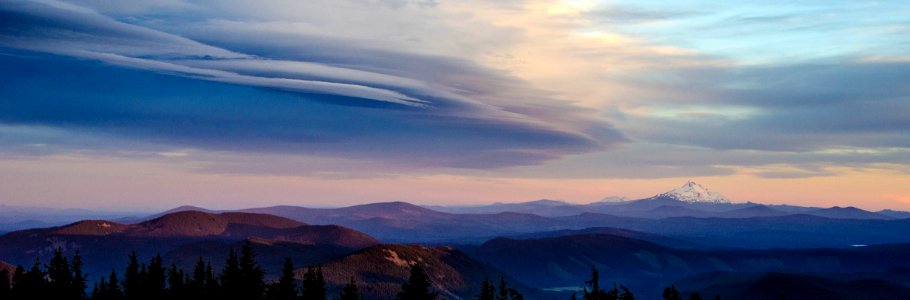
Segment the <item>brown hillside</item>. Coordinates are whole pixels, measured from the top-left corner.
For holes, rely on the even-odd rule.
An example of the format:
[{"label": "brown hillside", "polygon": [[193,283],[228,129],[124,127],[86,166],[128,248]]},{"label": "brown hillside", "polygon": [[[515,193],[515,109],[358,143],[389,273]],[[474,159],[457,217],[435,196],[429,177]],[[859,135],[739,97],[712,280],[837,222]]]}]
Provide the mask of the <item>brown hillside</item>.
[{"label": "brown hillside", "polygon": [[103,236],[118,233],[122,233],[130,226],[113,222],[101,220],[85,220],[56,228],[51,231],[52,234],[67,235]]},{"label": "brown hillside", "polygon": [[302,226],[306,224],[280,217],[262,214],[232,213],[213,214],[196,211],[183,211],[165,215],[161,217],[134,225],[127,230],[127,234],[133,236],[162,237],[192,237],[213,236],[225,234],[228,230],[230,225],[242,225],[254,227],[264,227],[281,229]]},{"label": "brown hillside", "polygon": [[[450,299],[472,299],[479,291],[480,285],[485,278],[498,279],[505,278],[510,285],[525,293],[526,299],[538,299],[534,290],[521,285],[516,281],[487,265],[472,259],[461,252],[448,247],[439,247],[433,248],[416,245],[379,245],[362,250],[324,265],[323,269],[328,285],[337,287],[346,284],[353,276],[369,299],[394,299],[402,284],[407,281],[411,264],[420,263],[433,282],[434,289],[439,291],[441,296]],[[298,278],[302,278],[305,269],[298,269]]]}]

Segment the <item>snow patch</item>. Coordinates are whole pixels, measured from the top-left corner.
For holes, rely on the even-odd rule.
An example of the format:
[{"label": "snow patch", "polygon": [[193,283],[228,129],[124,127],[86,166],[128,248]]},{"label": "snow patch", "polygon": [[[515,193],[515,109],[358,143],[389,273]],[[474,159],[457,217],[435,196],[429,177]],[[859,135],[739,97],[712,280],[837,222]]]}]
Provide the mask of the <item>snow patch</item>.
[{"label": "snow patch", "polygon": [[730,201],[720,194],[709,190],[703,186],[692,181],[690,181],[680,187],[659,195],[656,197],[667,197],[686,202],[725,203],[730,203]]},{"label": "snow patch", "polygon": [[409,267],[414,264],[413,263],[413,262],[400,258],[400,257],[396,251],[389,249],[382,249],[383,252],[387,255],[385,259],[400,267]]}]

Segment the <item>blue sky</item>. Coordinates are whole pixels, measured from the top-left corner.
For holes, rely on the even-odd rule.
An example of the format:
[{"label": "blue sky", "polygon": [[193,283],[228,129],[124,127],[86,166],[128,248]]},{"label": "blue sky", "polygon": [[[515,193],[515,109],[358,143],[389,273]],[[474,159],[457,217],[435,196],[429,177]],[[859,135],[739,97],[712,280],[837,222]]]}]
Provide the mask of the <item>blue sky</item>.
[{"label": "blue sky", "polygon": [[0,203],[19,205],[86,205],[91,207],[160,208],[183,204],[235,207],[275,203],[327,205],[389,200],[452,204],[556,198],[588,203],[605,196],[648,196],[693,178],[737,200],[814,205],[854,205],[871,208],[910,207],[910,24],[910,5],[893,2],[833,1],[768,2],[550,1],[479,2],[409,1],[322,1],[228,2],[171,0],[149,3],[138,1],[3,1],[0,13],[0,172]]}]

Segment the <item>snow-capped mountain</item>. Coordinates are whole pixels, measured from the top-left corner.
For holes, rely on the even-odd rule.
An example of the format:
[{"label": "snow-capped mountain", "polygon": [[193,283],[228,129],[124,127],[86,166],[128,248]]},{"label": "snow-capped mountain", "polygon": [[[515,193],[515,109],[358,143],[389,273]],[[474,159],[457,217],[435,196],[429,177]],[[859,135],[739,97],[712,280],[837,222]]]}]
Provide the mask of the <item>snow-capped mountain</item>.
[{"label": "snow-capped mountain", "polygon": [[709,190],[703,186],[692,181],[688,181],[687,183],[680,187],[665,193],[657,195],[656,197],[666,197],[686,202],[717,203],[730,203],[730,201],[720,194]]}]

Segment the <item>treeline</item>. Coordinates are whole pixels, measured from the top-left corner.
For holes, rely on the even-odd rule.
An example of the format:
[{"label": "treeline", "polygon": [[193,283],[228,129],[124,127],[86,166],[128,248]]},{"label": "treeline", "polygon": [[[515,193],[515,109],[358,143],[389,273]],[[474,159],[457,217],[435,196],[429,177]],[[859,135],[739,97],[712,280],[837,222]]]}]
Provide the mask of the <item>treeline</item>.
[{"label": "treeline", "polygon": [[[200,257],[190,274],[185,272],[174,264],[165,266],[160,255],[153,256],[147,263],[140,263],[135,251],[130,254],[122,276],[114,269],[107,276],[102,276],[92,284],[91,293],[86,293],[88,280],[82,270],[83,264],[78,250],[70,261],[59,247],[48,264],[43,264],[38,260],[27,270],[20,264],[11,275],[7,270],[0,270],[0,299],[20,300],[33,299],[77,300],[91,299],[96,300],[221,299],[270,300],[328,300],[326,284],[321,266],[308,266],[301,280],[296,277],[294,265],[290,258],[286,258],[282,267],[281,275],[276,281],[266,282],[264,269],[256,262],[256,253],[248,242],[242,246],[239,254],[231,249],[222,269],[216,272],[210,263]],[[396,299],[403,300],[431,300],[439,298],[439,293],[433,290],[432,281],[420,265],[416,264],[411,267],[408,281],[403,283]],[[581,295],[584,300],[635,300],[634,295],[627,287],[614,285],[610,290],[603,289],[599,282],[599,274],[596,268],[592,268],[592,278],[586,282]],[[474,297],[478,300],[524,300],[523,295],[517,290],[508,286],[502,277],[497,285],[488,279],[483,280],[479,294]],[[364,297],[355,279],[351,279],[338,293],[330,298],[338,300],[362,300]],[[664,289],[663,298],[667,300],[683,300],[676,288],[672,286]],[[689,300],[702,300],[696,292]],[[572,293],[571,300],[577,299],[577,293]]]}]

